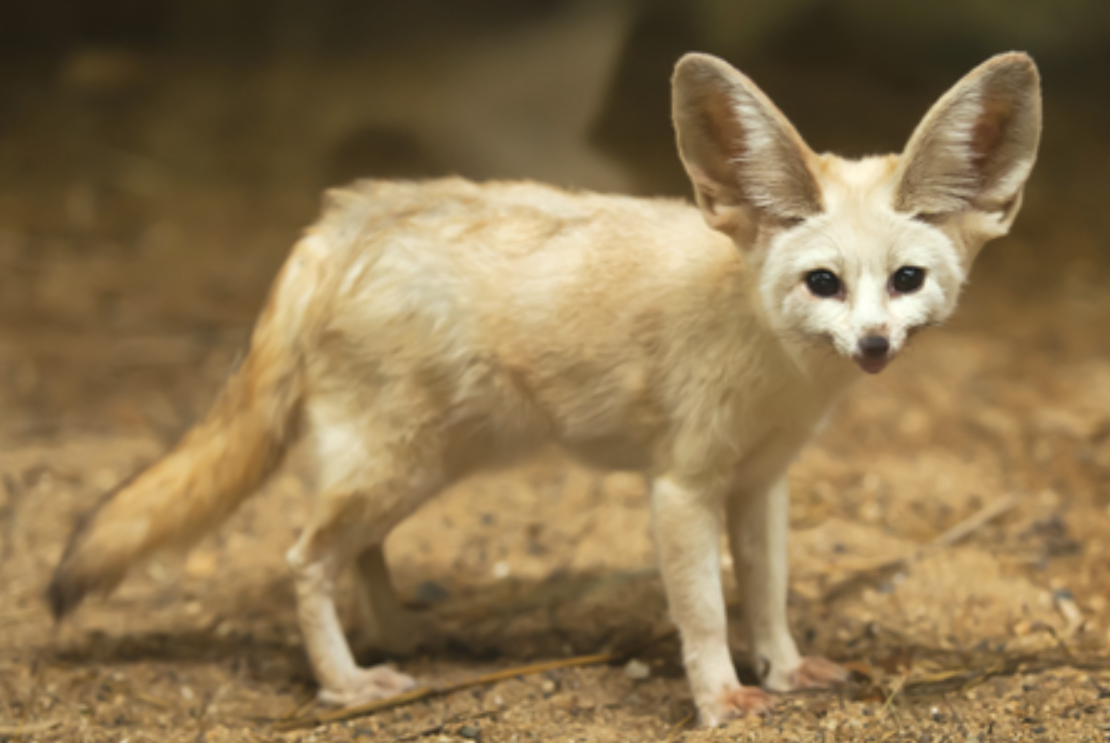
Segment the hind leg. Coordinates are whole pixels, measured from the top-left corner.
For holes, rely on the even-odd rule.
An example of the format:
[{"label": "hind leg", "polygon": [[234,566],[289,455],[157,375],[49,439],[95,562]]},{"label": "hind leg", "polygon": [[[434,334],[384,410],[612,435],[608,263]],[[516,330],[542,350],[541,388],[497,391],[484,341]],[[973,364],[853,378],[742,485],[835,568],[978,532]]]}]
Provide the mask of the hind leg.
[{"label": "hind leg", "polygon": [[[309,523],[287,556],[294,575],[299,621],[312,668],[320,686],[319,699],[327,704],[350,705],[396,695],[413,687],[415,681],[385,665],[363,668],[357,665],[336,611],[335,588],[339,573],[366,550],[380,544],[394,526],[442,487],[441,465],[431,450],[416,451],[413,437],[367,437],[368,427],[316,423],[321,471],[321,491]],[[372,452],[367,444],[368,438],[376,445]]]},{"label": "hind leg", "polygon": [[393,586],[382,545],[378,544],[367,548],[357,558],[355,564],[356,569],[355,584],[362,623],[358,630],[358,650],[374,650],[401,656],[410,655],[431,640],[435,632],[434,627],[422,615],[412,612],[404,607]]},{"label": "hind leg", "polygon": [[298,618],[312,668],[320,688],[318,697],[324,703],[346,706],[388,697],[407,691],[415,686],[414,680],[384,664],[366,668],[357,665],[337,615],[334,593],[338,567],[334,557],[321,557],[311,538],[301,540],[286,556],[293,569],[297,599]]}]

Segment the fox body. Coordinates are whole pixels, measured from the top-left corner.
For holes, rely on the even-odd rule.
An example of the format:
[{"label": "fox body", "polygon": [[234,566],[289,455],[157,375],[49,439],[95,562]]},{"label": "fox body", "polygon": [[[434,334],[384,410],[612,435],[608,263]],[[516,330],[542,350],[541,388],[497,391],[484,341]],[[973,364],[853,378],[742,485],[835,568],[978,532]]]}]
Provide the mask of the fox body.
[{"label": "fox body", "polygon": [[674,76],[674,114],[679,150],[695,189],[698,204],[568,192],[533,183],[365,182],[328,193],[324,214],[297,244],[277,279],[253,333],[249,352],[209,413],[167,456],[113,494],[77,527],[47,593],[56,616],[64,615],[89,592],[111,590],[137,561],[159,548],[186,545],[217,524],[275,468],[295,435],[310,437],[319,465],[318,495],[309,523],[289,553],[306,647],[324,701],[345,705],[402,692],[414,682],[388,666],[358,667],[337,619],[333,588],[339,571],[356,564],[369,634],[385,649],[404,649],[417,641],[390,583],[380,546],[391,529],[438,491],[475,469],[512,461],[551,441],[594,466],[642,471],[649,476],[659,565],[701,722],[710,725],[771,706],[765,691],[740,685],[728,648],[717,544],[722,524],[729,532],[754,663],[762,688],[774,691],[835,684],[846,674],[830,661],[800,656],[786,622],[787,467],[854,379],[881,370],[916,330],[948,318],[981,244],[1008,231],[1035,158],[1040,129],[1039,77],[1028,56],[996,56],[963,79],[928,112],[903,154],[852,161],[813,153],[756,85],[721,60],[701,54],[683,57]]}]

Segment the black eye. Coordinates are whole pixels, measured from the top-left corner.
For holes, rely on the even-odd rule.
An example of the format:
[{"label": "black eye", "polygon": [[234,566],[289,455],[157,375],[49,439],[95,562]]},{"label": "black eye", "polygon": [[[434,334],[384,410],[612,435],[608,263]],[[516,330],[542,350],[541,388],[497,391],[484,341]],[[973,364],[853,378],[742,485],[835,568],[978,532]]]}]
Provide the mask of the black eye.
[{"label": "black eye", "polygon": [[806,284],[809,289],[815,296],[827,298],[838,295],[841,291],[841,283],[837,276],[829,270],[819,269],[808,273],[805,278]]},{"label": "black eye", "polygon": [[906,266],[900,268],[894,272],[891,282],[892,287],[896,292],[905,294],[914,292],[922,287],[927,272],[923,268]]}]

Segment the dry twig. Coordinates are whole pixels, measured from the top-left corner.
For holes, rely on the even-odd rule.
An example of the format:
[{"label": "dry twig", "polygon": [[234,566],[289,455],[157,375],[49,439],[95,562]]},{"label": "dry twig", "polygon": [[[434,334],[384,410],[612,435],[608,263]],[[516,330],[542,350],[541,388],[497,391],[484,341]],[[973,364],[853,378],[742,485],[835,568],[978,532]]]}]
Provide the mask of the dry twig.
[{"label": "dry twig", "polygon": [[695,715],[692,711],[672,727],[664,743],[672,743],[683,728],[691,722],[693,721]]},{"label": "dry twig", "polygon": [[5,739],[12,738],[18,739],[20,736],[35,735],[50,731],[62,725],[61,720],[52,720],[47,721],[28,723],[19,723],[12,725],[0,725],[0,737]]},{"label": "dry twig", "polygon": [[280,731],[303,729],[364,716],[384,710],[423,700],[447,695],[464,689],[491,684],[518,676],[533,675],[556,669],[612,663],[628,657],[631,653],[601,653],[545,662],[498,671],[446,685],[421,687],[399,695],[325,713],[275,721],[274,728]]},{"label": "dry twig", "polygon": [[891,574],[925,558],[935,552],[953,545],[965,539],[987,524],[1013,509],[1022,501],[1020,496],[1010,495],[988,505],[957,524],[926,544],[901,557],[885,561],[871,567],[853,571],[852,574],[836,583],[826,591],[823,599],[825,603],[832,603],[851,594],[861,587],[882,580]]}]

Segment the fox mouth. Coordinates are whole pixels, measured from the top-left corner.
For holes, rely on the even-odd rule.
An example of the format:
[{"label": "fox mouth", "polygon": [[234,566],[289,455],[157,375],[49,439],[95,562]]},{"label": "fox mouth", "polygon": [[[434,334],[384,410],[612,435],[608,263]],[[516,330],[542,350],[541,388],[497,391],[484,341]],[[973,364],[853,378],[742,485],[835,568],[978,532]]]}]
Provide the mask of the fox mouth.
[{"label": "fox mouth", "polygon": [[877,374],[884,370],[891,359],[886,355],[876,356],[857,355],[853,359],[860,369],[869,374]]}]

